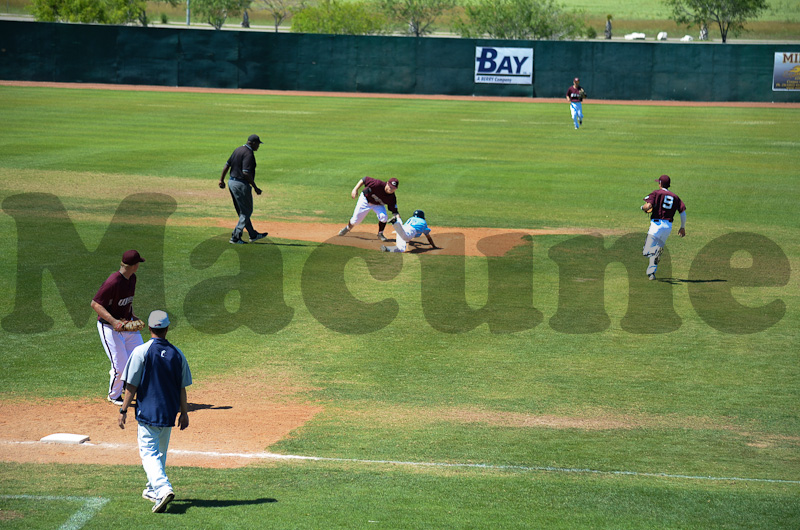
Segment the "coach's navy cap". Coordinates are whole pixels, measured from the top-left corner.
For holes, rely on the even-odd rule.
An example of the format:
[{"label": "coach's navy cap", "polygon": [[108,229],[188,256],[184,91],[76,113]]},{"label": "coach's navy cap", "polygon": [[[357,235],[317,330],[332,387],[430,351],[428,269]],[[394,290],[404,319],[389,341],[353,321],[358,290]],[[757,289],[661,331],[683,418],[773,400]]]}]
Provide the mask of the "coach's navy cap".
[{"label": "coach's navy cap", "polygon": [[149,328],[158,329],[163,329],[168,327],[170,323],[167,313],[161,310],[155,310],[150,313],[148,320],[148,324]]},{"label": "coach's navy cap", "polygon": [[671,184],[671,180],[669,176],[667,175],[662,175],[655,181],[657,182],[664,188],[669,188]]},{"label": "coach's navy cap", "polygon": [[137,250],[128,250],[123,254],[122,261],[125,264],[130,265],[134,265],[141,262],[145,262],[145,259],[141,257]]},{"label": "coach's navy cap", "polygon": [[397,188],[399,184],[399,182],[397,178],[391,178],[388,182],[388,184],[395,188]]},{"label": "coach's navy cap", "polygon": [[253,143],[262,144],[263,142],[261,141],[259,136],[255,134],[253,134],[248,137],[248,141],[249,143]]}]

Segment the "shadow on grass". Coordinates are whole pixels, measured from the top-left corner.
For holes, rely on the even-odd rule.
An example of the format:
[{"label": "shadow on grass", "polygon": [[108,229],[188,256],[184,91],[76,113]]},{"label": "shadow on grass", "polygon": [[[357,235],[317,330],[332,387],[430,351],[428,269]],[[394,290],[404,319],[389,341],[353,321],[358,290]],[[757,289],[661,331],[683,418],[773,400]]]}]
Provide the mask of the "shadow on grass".
[{"label": "shadow on grass", "polygon": [[185,499],[175,500],[167,506],[166,513],[179,514],[185,514],[191,508],[223,508],[237,506],[257,505],[278,502],[278,500],[273,498],[260,498],[256,499],[236,500],[189,499]]},{"label": "shadow on grass", "polygon": [[313,243],[290,243],[276,242],[273,240],[265,239],[259,241],[248,243],[256,246],[269,245],[273,246],[286,247],[314,247],[319,244]]},{"label": "shadow on grass", "polygon": [[715,283],[726,282],[729,280],[721,279],[697,279],[693,280],[687,279],[665,278],[657,278],[655,280],[674,285],[685,283]]}]

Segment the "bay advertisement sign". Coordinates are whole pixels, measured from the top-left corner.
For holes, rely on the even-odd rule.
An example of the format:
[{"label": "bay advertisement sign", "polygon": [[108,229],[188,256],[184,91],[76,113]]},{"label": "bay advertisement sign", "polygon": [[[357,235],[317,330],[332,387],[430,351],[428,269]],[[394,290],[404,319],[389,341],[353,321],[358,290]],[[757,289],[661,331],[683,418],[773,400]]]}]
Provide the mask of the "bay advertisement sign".
[{"label": "bay advertisement sign", "polygon": [[533,63],[533,48],[481,47],[477,46],[475,57],[475,83],[532,85]]}]

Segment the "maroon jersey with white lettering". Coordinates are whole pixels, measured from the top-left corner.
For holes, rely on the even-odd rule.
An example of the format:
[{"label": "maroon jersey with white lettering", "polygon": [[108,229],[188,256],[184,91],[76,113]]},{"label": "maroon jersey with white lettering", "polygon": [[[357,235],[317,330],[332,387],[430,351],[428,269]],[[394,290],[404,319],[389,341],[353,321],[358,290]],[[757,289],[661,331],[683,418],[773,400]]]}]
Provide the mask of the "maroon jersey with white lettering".
[{"label": "maroon jersey with white lettering", "polygon": [[[94,297],[93,300],[104,307],[116,320],[133,320],[132,304],[135,292],[136,280],[136,275],[132,273],[131,278],[127,279],[118,271],[111,274],[104,282]],[[104,321],[99,316],[98,321]]]},{"label": "maroon jersey with white lettering", "polygon": [[[385,205],[392,213],[397,214],[398,212],[396,195],[387,193],[385,190],[386,182],[369,177],[364,177],[363,181],[366,188],[363,193],[367,199],[368,203],[376,205]],[[368,188],[370,192],[366,192]]]},{"label": "maroon jersey with white lettering", "polygon": [[643,199],[654,206],[651,215],[651,219],[660,219],[672,222],[676,213],[684,212],[686,207],[679,197],[667,189],[656,189]]},{"label": "maroon jersey with white lettering", "polygon": [[581,102],[582,100],[580,96],[580,86],[576,87],[571,85],[566,92],[566,96],[570,98],[570,102]]}]

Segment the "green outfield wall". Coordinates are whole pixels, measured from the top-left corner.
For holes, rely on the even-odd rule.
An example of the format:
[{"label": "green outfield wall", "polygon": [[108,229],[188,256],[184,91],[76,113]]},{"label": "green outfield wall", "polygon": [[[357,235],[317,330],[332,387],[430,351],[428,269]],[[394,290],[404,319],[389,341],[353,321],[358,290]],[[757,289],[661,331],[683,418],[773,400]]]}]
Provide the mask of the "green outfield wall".
[{"label": "green outfield wall", "polygon": [[[773,91],[773,72],[776,53],[800,54],[800,45],[575,41],[508,41],[447,38],[422,38],[375,36],[342,36],[224,30],[112,26],[0,21],[0,79],[88,83],[112,83],[233,88],[414,94],[477,95],[535,97],[562,97],[576,74],[592,99],[715,101],[757,101],[800,102],[800,90]],[[499,47],[533,49],[533,60],[530,84],[489,84],[476,82],[476,47]]]}]

